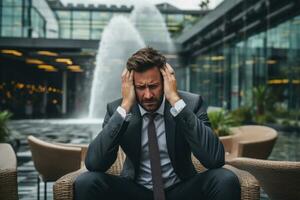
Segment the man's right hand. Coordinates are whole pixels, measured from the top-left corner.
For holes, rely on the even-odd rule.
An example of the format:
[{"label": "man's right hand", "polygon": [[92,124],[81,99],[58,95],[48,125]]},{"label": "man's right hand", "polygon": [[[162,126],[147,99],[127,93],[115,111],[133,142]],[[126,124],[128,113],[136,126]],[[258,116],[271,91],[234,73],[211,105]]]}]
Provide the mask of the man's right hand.
[{"label": "man's right hand", "polygon": [[135,92],[134,88],[133,79],[133,75],[134,71],[133,70],[129,71],[125,68],[122,73],[121,80],[122,78],[122,94],[123,100],[121,106],[123,108],[126,110],[126,113],[130,113],[129,112],[131,108],[134,104],[136,100]]}]

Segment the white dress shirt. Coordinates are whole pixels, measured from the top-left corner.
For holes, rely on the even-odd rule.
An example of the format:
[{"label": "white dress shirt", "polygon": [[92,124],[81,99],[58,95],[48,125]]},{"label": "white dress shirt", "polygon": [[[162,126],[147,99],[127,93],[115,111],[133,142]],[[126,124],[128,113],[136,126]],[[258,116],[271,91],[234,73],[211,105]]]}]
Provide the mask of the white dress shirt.
[{"label": "white dress shirt", "polygon": [[[165,188],[170,186],[180,181],[180,180],[176,174],[170,160],[167,147],[165,129],[164,111],[165,103],[165,96],[159,108],[156,112],[158,114],[154,120],[158,142],[159,147],[162,175],[164,186]],[[147,135],[148,130],[149,118],[144,115],[148,112],[139,105],[140,112],[143,117],[141,136],[141,156],[140,163],[139,172],[136,182],[150,189],[153,187],[151,171],[148,142],[148,133]],[[175,117],[186,105],[182,99],[181,99],[175,103],[174,107],[171,108],[170,113]],[[126,110],[119,106],[117,110],[122,116],[126,120]]]}]

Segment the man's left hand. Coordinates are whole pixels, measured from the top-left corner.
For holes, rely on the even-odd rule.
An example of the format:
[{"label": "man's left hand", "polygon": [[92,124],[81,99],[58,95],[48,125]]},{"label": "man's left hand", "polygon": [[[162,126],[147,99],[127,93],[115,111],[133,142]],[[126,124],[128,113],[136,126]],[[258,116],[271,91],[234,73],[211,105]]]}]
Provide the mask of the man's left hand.
[{"label": "man's left hand", "polygon": [[177,101],[181,99],[180,98],[177,91],[177,86],[174,69],[167,63],[166,64],[163,68],[160,69],[164,80],[164,93],[166,98],[173,107]]}]

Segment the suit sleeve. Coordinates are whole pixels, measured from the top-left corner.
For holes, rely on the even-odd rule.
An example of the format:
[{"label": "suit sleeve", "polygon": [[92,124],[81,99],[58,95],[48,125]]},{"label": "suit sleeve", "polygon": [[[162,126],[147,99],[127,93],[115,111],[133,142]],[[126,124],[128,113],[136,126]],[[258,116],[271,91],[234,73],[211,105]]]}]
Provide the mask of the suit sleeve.
[{"label": "suit sleeve", "polygon": [[107,171],[117,158],[117,154],[120,142],[120,140],[128,125],[128,123],[123,118],[116,110],[113,112],[109,105],[107,105],[107,111],[104,119],[103,126],[102,130],[90,144],[88,148],[87,155],[85,161],[86,168],[90,171],[100,171],[104,172]]},{"label": "suit sleeve", "polygon": [[176,122],[183,131],[183,133],[190,147],[192,152],[197,159],[208,169],[213,168],[218,168],[223,166],[225,162],[225,153],[223,145],[220,141],[218,137],[213,132],[210,126],[210,123],[206,111],[206,107],[200,95],[196,107],[193,111],[189,106],[185,106],[185,107],[175,118]]}]

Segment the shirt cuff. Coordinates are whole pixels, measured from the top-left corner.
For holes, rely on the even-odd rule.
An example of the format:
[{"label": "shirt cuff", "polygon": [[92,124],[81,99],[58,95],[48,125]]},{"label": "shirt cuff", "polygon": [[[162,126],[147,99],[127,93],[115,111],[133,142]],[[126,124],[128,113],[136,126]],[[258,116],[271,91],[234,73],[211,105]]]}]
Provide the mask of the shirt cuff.
[{"label": "shirt cuff", "polygon": [[177,101],[174,105],[174,107],[171,107],[170,111],[173,116],[174,117],[175,117],[184,109],[186,105],[184,101],[181,99]]},{"label": "shirt cuff", "polygon": [[122,117],[125,121],[129,121],[131,115],[126,113],[126,110],[120,106],[118,106],[117,111]]}]

